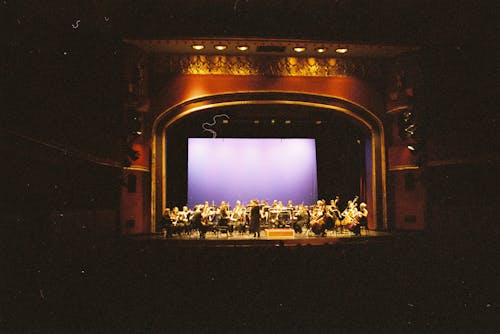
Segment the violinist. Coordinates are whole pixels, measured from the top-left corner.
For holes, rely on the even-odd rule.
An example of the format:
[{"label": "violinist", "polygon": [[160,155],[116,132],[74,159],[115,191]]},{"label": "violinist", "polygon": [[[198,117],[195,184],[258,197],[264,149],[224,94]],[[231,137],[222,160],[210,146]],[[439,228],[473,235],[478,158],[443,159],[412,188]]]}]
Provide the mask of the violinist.
[{"label": "violinist", "polygon": [[202,208],[202,224],[206,226],[211,225],[215,216],[215,212],[212,206],[210,206],[208,201],[205,201]]},{"label": "violinist", "polygon": [[260,224],[266,226],[267,226],[270,220],[270,206],[267,200],[261,200],[260,207]]},{"label": "violinist", "polygon": [[293,225],[292,223],[293,228],[296,233],[302,233],[302,229],[303,227],[308,225],[310,216],[309,217],[309,212],[306,206],[302,205],[299,205],[295,211],[295,213],[293,217]]}]

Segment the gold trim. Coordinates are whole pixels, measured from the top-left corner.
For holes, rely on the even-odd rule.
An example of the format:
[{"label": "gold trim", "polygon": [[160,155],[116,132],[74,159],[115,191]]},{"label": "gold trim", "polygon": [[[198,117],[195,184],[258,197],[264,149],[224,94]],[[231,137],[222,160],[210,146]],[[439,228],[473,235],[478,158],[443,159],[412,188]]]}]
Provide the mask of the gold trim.
[{"label": "gold trim", "polygon": [[421,168],[419,166],[411,165],[398,165],[400,166],[396,166],[389,168],[389,171],[394,171],[411,170],[416,170]]},{"label": "gold trim", "polygon": [[123,167],[124,170],[136,171],[149,172],[150,172],[150,169],[146,167],[140,167],[136,166],[134,167]]},{"label": "gold trim", "polygon": [[[364,125],[370,131],[372,154],[372,198],[374,210],[374,219],[377,227],[377,207],[378,202],[377,197],[377,189],[379,185],[377,181],[377,172],[376,134],[371,124],[357,114],[346,108],[321,103],[313,102],[290,100],[238,100],[236,101],[216,102],[188,109],[171,118],[163,127],[161,133],[162,137],[161,152],[162,155],[161,168],[162,181],[161,186],[163,188],[161,205],[163,210],[166,206],[166,129],[178,120],[194,112],[212,108],[248,104],[291,104],[335,110],[345,114],[355,119]],[[230,95],[242,93],[294,93],[313,97],[315,96],[338,100],[347,102],[368,113],[378,125],[380,133],[380,159],[381,179],[380,185],[382,193],[382,227],[387,229],[387,204],[386,185],[385,136],[383,123],[378,116],[363,106],[344,98],[333,96],[286,91],[247,91],[243,92],[226,93],[222,95]],[[158,124],[164,117],[168,113],[184,104],[194,100],[216,96],[218,95],[205,95],[205,96],[187,100],[181,102],[168,108],[158,115],[153,123],[153,137],[152,168],[153,172],[152,183],[152,190],[156,187],[156,136]],[[156,207],[156,189],[152,193],[152,206],[151,210],[152,216],[152,230],[154,231]]]},{"label": "gold trim", "polygon": [[332,55],[328,57],[318,57],[318,55],[300,56],[295,54],[286,56],[280,55],[275,56],[269,55],[264,58],[257,55],[253,55],[195,54],[168,54],[155,57],[156,67],[162,72],[175,73],[189,75],[193,74],[204,75],[247,75],[326,77],[356,76],[365,79],[371,73],[370,69],[381,66],[378,63],[364,59],[342,57],[338,55]]},{"label": "gold trim", "polygon": [[156,136],[154,132],[152,133],[152,137],[151,164],[151,196],[150,207],[151,211],[150,224],[150,230],[153,234],[155,232],[156,218],[156,161]]},{"label": "gold trim", "polygon": [[[312,97],[318,97],[330,99],[335,99],[347,102],[366,112],[375,119],[381,129],[381,133],[383,133],[383,124],[379,117],[368,109],[362,105],[349,99],[340,96],[334,95],[319,94],[305,91],[283,90],[253,90],[255,91],[237,90],[239,91],[223,92],[215,94],[204,94],[183,100],[166,109],[157,116],[156,117],[153,123],[153,130],[157,128],[157,124],[163,119],[164,115],[186,103],[196,100],[203,100],[211,97],[224,96],[229,96],[237,94],[255,94],[272,93],[304,95]],[[261,104],[265,104],[269,101],[277,101],[275,100],[257,100],[264,102]],[[293,102],[303,102],[305,101],[287,100],[293,104]],[[325,106],[325,104],[319,104],[317,105]],[[230,101],[234,103],[239,101]]]},{"label": "gold trim", "polygon": [[426,163],[426,166],[430,167],[434,167],[452,165],[466,165],[489,164],[496,164],[500,163],[500,159],[496,156],[490,155],[483,156],[477,157],[473,159],[472,158],[464,159],[451,159],[435,160],[431,160]]},{"label": "gold trim", "polygon": [[401,105],[403,106],[399,106],[389,109],[390,110],[386,110],[386,114],[390,114],[395,113],[399,111],[408,109],[411,107],[408,105]]}]

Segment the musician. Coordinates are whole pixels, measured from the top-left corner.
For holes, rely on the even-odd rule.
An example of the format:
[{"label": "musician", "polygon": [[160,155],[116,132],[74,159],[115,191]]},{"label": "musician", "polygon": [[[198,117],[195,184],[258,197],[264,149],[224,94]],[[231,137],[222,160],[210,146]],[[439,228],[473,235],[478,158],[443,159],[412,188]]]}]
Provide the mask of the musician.
[{"label": "musician", "polygon": [[205,201],[202,208],[202,223],[206,224],[207,225],[212,224],[216,212],[214,210],[212,206],[210,206],[208,201]]},{"label": "musician", "polygon": [[230,236],[233,231],[233,226],[229,224],[229,207],[224,200],[223,202],[222,200],[221,204],[218,209],[218,214],[219,218],[218,223],[220,226],[224,226],[228,228],[228,236]]},{"label": "musician", "polygon": [[348,222],[351,221],[356,218],[357,212],[357,205],[354,200],[349,200],[347,204],[346,209],[343,211],[342,216],[348,220]]},{"label": "musician", "polygon": [[326,214],[326,201],[322,200],[318,200],[312,211],[310,222],[310,226],[313,232],[318,235],[325,236],[326,236],[325,224]]},{"label": "musician", "polygon": [[192,214],[192,213],[187,206],[183,206],[182,211],[179,212],[178,219],[179,222],[184,225],[184,232],[189,233],[190,231],[190,217]]},{"label": "musician", "polygon": [[202,214],[203,206],[199,205],[198,205],[194,207],[194,212],[192,215],[190,219],[190,224],[193,228],[197,228],[199,230],[200,234],[200,239],[204,239],[208,227],[202,224],[202,218],[203,220]]},{"label": "musician", "polygon": [[299,205],[295,211],[294,216],[293,225],[292,223],[293,228],[296,233],[302,233],[302,230],[303,226],[307,226],[309,223],[310,215],[309,217],[309,212],[306,206],[302,205]]},{"label": "musician", "polygon": [[[337,205],[337,204],[339,200],[339,196],[335,196],[337,198],[330,200],[330,204],[331,205],[327,206],[327,210],[328,214],[331,219],[333,224],[332,229],[336,228],[337,226],[341,226],[341,220],[343,219],[342,214],[339,209]],[[326,227],[330,229],[330,226]]]},{"label": "musician", "polygon": [[360,228],[358,220],[359,216],[359,213],[356,202],[358,198],[357,195],[354,200],[350,201],[348,201],[348,204],[346,208],[343,213],[344,219],[345,220],[347,220],[346,224],[347,228],[357,236],[360,235]]},{"label": "musician", "polygon": [[263,224],[265,225],[266,227],[270,219],[270,208],[269,204],[267,200],[261,200],[260,207],[260,223]]},{"label": "musician", "polygon": [[272,206],[271,204],[270,210],[269,219],[274,226],[278,226],[281,224],[280,221],[282,217],[281,216],[283,205],[282,201],[274,200]]},{"label": "musician", "polygon": [[172,228],[171,213],[169,208],[166,208],[163,212],[161,221],[160,226],[162,232],[162,236],[165,238],[173,236],[172,235]]},{"label": "musician", "polygon": [[250,233],[253,233],[254,238],[256,237],[260,237],[260,211],[259,200],[255,199],[251,201],[250,206],[250,221],[249,223]]},{"label": "musician", "polygon": [[242,206],[240,201],[238,199],[235,206],[231,212],[230,219],[236,227],[237,231],[241,232],[242,234],[245,230],[245,214],[246,210],[244,206]]},{"label": "musician", "polygon": [[285,226],[290,227],[291,222],[293,215],[293,214],[295,208],[292,200],[287,200],[287,205],[282,207],[279,219],[280,223],[280,224]]},{"label": "musician", "polygon": [[179,235],[184,231],[185,225],[180,219],[180,212],[178,207],[177,206],[172,209],[170,214],[172,226],[172,233],[175,233]]},{"label": "musician", "polygon": [[338,211],[338,208],[339,196],[336,196],[335,199],[331,199],[330,202],[330,207],[333,209],[337,209]]},{"label": "musician", "polygon": [[357,215],[357,223],[358,221],[356,232],[357,230],[357,235],[360,235],[360,227],[362,226],[368,229],[368,210],[366,209],[367,205],[366,203],[362,202],[361,204],[360,202],[359,209]]}]

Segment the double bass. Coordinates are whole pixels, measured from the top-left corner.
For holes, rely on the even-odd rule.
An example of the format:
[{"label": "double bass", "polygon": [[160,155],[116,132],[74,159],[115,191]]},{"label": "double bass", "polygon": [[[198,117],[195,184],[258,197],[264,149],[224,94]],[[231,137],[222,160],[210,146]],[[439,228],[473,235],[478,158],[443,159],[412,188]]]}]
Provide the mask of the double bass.
[{"label": "double bass", "polygon": [[354,229],[354,227],[358,224],[357,217],[357,206],[356,208],[357,203],[356,203],[359,198],[357,195],[352,201],[348,201],[348,204],[342,215],[344,217],[343,222],[346,227],[350,230]]}]

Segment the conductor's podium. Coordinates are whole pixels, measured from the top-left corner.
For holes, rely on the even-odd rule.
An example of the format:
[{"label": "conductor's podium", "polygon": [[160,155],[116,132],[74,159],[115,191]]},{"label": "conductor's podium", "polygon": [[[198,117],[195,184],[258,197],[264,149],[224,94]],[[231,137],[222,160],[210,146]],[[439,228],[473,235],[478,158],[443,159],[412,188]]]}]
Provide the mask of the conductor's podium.
[{"label": "conductor's podium", "polygon": [[274,229],[265,229],[267,239],[294,239],[294,230],[290,228],[276,228]]}]

